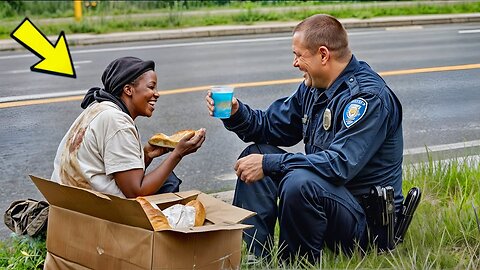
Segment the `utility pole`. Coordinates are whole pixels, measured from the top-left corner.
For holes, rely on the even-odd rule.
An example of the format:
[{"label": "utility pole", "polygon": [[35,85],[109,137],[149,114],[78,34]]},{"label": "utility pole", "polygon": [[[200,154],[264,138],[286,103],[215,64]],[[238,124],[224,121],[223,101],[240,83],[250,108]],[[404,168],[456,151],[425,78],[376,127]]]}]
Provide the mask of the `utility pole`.
[{"label": "utility pole", "polygon": [[82,20],[82,0],[73,0],[74,4],[74,14],[75,20],[79,22],[80,21]]}]

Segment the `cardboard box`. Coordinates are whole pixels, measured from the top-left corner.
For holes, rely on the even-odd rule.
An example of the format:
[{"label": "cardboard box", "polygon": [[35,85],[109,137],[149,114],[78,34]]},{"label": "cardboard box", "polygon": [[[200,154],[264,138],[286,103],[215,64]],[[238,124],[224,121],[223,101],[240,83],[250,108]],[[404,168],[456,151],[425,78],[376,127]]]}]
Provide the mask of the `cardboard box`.
[{"label": "cardboard box", "polygon": [[207,225],[190,228],[154,231],[140,204],[136,201],[79,188],[66,186],[41,178],[29,176],[50,204],[46,246],[48,251],[44,269],[133,269],[238,269],[241,261],[242,230],[250,226],[238,224],[244,219],[254,215],[254,213],[225,203],[199,191],[190,191],[156,195],[145,197],[150,201],[155,203],[162,209],[178,203],[185,203],[193,199],[198,199],[205,205]]}]

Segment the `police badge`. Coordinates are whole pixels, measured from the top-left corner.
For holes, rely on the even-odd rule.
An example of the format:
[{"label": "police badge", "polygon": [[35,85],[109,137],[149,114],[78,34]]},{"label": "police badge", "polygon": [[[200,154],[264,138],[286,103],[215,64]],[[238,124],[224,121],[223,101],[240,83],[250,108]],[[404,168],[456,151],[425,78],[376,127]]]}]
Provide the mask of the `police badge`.
[{"label": "police badge", "polygon": [[365,115],[367,108],[368,103],[362,98],[357,98],[348,103],[344,110],[343,115],[343,121],[346,127],[349,128],[356,123]]},{"label": "police badge", "polygon": [[327,107],[323,115],[323,127],[326,131],[330,129],[331,125],[331,110],[328,108]]}]

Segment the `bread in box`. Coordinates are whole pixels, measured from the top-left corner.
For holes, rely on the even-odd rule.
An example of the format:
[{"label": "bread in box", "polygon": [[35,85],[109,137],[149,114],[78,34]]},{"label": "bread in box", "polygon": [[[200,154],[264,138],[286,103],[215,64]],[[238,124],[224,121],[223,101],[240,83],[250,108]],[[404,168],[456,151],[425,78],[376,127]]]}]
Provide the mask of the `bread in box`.
[{"label": "bread in box", "polygon": [[[150,222],[152,226],[155,231],[166,229],[170,229],[172,228],[169,223],[167,218],[158,207],[153,206],[146,198],[142,197],[137,197],[135,200],[140,203]],[[195,221],[194,226],[203,226],[206,218],[206,213],[205,208],[202,203],[198,200],[191,200],[184,206],[191,206],[195,208]]]}]

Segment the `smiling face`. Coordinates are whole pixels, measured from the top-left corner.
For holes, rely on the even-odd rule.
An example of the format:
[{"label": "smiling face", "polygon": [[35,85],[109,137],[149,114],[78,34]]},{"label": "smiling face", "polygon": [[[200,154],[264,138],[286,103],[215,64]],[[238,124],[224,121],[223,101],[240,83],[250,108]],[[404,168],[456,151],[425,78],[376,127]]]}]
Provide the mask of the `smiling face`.
[{"label": "smiling face", "polygon": [[306,46],[304,42],[304,36],[303,32],[295,32],[292,39],[292,50],[294,55],[293,66],[297,68],[304,73],[303,76],[305,80],[305,85],[312,87],[320,88],[323,87],[322,68],[322,56],[320,51],[311,52]]},{"label": "smiling face", "polygon": [[292,42],[292,47],[294,55],[293,66],[297,68],[304,73],[305,83],[308,86],[314,87],[318,89],[325,89],[329,87],[343,70],[349,62],[352,56],[351,52],[348,46],[348,40],[347,33],[341,23],[335,18],[329,15],[323,14],[317,14],[307,18],[301,22],[294,28]]},{"label": "smiling face", "polygon": [[136,79],[133,83],[127,84],[124,88],[124,94],[127,96],[124,100],[131,115],[134,120],[138,116],[144,116],[148,117],[152,116],[159,94],[157,90],[157,76],[154,70],[149,70]]}]

